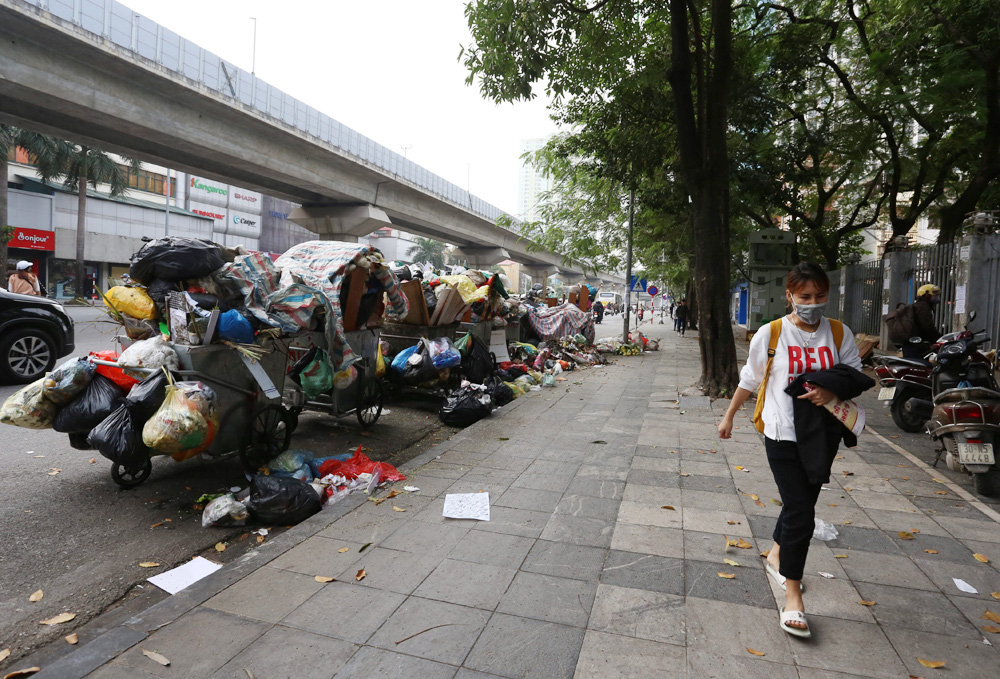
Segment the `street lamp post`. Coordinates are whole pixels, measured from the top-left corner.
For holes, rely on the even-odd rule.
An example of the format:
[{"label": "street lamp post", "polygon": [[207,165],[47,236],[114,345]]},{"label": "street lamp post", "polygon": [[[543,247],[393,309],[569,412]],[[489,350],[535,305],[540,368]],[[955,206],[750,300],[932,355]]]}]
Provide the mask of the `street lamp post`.
[{"label": "street lamp post", "polygon": [[632,250],[633,240],[634,206],[635,196],[634,187],[630,192],[629,214],[628,227],[626,286],[626,300],[624,317],[623,342],[627,344],[629,337],[630,309],[633,249]]},{"label": "street lamp post", "polygon": [[251,75],[255,76],[255,69],[256,47],[257,21],[255,17],[249,17],[254,22],[253,37],[253,46],[252,67],[252,71]]}]

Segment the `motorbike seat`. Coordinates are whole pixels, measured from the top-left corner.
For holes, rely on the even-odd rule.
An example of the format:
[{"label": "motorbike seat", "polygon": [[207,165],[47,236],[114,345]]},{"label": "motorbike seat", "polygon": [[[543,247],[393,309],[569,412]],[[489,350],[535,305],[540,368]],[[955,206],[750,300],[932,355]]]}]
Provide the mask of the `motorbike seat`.
[{"label": "motorbike seat", "polygon": [[907,365],[922,368],[929,368],[930,366],[927,362],[923,360],[898,357],[888,357],[886,360],[887,363],[901,365]]}]

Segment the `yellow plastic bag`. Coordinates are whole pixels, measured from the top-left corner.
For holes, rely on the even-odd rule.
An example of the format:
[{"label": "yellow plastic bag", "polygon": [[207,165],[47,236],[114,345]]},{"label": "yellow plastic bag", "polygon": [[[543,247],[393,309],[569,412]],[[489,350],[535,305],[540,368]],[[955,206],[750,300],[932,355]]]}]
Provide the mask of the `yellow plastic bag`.
[{"label": "yellow plastic bag", "polygon": [[490,289],[485,285],[478,288],[467,276],[461,275],[443,276],[439,279],[459,292],[465,304],[470,304],[485,299]]},{"label": "yellow plastic bag", "polygon": [[194,383],[171,384],[167,386],[164,402],[143,427],[142,438],[145,445],[160,453],[172,455],[178,462],[194,456],[207,449],[214,439],[218,426],[218,420],[214,406],[210,401],[214,396]]},{"label": "yellow plastic bag", "polygon": [[42,429],[51,428],[59,407],[43,395],[43,385],[45,377],[24,387],[7,398],[0,408],[0,423],[8,424],[31,429]]},{"label": "yellow plastic bag", "polygon": [[144,289],[135,287],[114,286],[104,296],[104,301],[106,305],[120,312],[141,320],[154,320],[158,316],[155,303]]},{"label": "yellow plastic bag", "polygon": [[514,382],[504,382],[504,384],[510,388],[512,392],[515,399],[520,397],[520,396],[524,395],[525,391],[520,385]]},{"label": "yellow plastic bag", "polygon": [[381,346],[381,341],[378,346],[376,358],[376,377],[384,377],[386,370],[386,365]]}]

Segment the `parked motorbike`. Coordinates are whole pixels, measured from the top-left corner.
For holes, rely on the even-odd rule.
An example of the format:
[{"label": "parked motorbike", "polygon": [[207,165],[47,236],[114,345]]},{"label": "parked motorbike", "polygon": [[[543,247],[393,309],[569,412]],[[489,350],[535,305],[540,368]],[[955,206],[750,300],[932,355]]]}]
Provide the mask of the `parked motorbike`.
[{"label": "parked motorbike", "polygon": [[[929,361],[904,358],[888,355],[873,355],[872,360],[880,385],[878,399],[886,403],[890,410],[893,421],[899,429],[912,433],[925,431],[925,424],[928,418],[906,409],[906,403],[911,397],[930,401],[932,397],[932,366]],[[930,348],[930,352],[935,352],[946,343],[955,340],[961,333],[950,333],[941,337]],[[913,344],[919,344],[924,341],[918,337],[913,337],[908,341]]]},{"label": "parked motorbike", "polygon": [[[933,439],[942,443],[935,466],[943,454],[948,467],[954,471],[966,471],[972,475],[975,489],[981,495],[1000,496],[1000,471],[996,463],[995,446],[1000,439],[1000,393],[994,375],[995,366],[993,360],[977,349],[991,339],[984,336],[985,331],[973,332],[967,328],[954,339],[946,343],[938,349],[932,375],[932,401],[913,397],[906,402],[906,409],[917,415],[928,415],[927,431]],[[971,312],[970,323],[977,315]]]}]

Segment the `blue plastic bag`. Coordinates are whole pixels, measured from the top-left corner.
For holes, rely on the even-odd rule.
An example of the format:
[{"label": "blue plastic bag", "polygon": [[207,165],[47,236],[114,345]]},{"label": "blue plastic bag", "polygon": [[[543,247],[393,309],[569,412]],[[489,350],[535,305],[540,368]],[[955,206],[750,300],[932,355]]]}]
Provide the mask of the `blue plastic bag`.
[{"label": "blue plastic bag", "polygon": [[421,345],[418,343],[399,352],[393,359],[391,365],[391,369],[400,375],[402,375],[406,368],[408,359],[417,352]]},{"label": "blue plastic bag", "polygon": [[247,319],[238,311],[234,309],[222,313],[219,317],[217,328],[218,334],[222,339],[245,344],[253,344],[255,338],[253,328]]},{"label": "blue plastic bag", "polygon": [[345,461],[352,457],[353,453],[344,453],[326,457],[313,459],[308,460],[308,463],[315,478],[321,478],[320,471],[320,467],[326,462],[330,460]]}]

